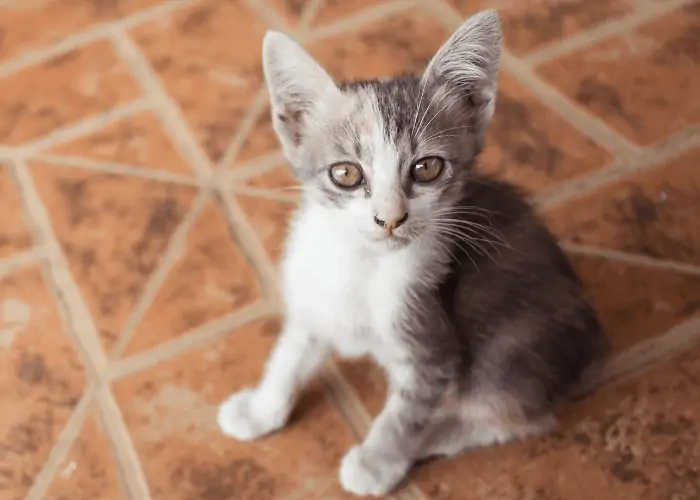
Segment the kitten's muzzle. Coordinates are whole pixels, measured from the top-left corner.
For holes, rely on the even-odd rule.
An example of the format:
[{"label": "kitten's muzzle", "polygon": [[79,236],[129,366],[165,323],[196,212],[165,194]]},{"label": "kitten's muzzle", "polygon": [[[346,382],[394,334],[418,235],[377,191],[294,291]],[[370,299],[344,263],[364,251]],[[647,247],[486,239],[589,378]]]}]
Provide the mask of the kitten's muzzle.
[{"label": "kitten's muzzle", "polygon": [[388,236],[392,236],[393,231],[406,222],[408,218],[408,214],[406,211],[401,217],[397,218],[393,218],[386,221],[379,219],[375,214],[374,218],[374,222],[379,226],[385,228],[386,232]]}]

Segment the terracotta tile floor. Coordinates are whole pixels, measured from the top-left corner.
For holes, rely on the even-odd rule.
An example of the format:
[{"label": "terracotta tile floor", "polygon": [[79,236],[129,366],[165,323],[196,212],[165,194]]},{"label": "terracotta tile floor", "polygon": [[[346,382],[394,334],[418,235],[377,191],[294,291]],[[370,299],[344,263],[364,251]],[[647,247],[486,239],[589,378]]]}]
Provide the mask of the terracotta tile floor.
[{"label": "terracotta tile floor", "polygon": [[588,285],[613,342],[614,353],[584,397],[563,410],[559,429],[549,435],[422,466],[393,498],[419,500],[700,499],[700,185],[700,0],[454,0],[450,1],[296,0],[0,0],[0,495],[0,499],[108,500],[347,499],[337,483],[338,462],[383,405],[384,383],[380,372],[367,362],[334,364],[305,394],[290,428],[258,443],[241,444],[218,433],[214,417],[217,404],[231,391],[256,381],[279,327],[275,269],[288,217],[298,198],[270,127],[260,68],[260,40],[268,27],[295,33],[338,78],[376,77],[419,70],[460,19],[487,5],[501,9],[506,43],[498,108],[482,166],[530,188]]}]

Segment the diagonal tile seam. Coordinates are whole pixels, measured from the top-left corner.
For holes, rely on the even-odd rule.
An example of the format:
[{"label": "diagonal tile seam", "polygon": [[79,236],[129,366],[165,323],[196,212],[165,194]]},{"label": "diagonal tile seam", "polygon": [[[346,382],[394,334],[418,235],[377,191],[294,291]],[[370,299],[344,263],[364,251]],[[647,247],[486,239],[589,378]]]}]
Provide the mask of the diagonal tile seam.
[{"label": "diagonal tile seam", "polygon": [[[264,112],[268,96],[266,85],[263,81],[256,94],[251,105],[245,114],[232,138],[229,146],[223,154],[216,168],[225,170],[234,162],[245,141]],[[259,11],[260,16],[269,26],[291,34],[293,36],[303,33],[309,23],[320,7],[322,0],[310,0],[304,7],[297,26],[290,28],[279,17],[278,12],[263,2],[251,0],[245,0],[250,10]]]},{"label": "diagonal tile seam", "polygon": [[279,314],[279,309],[268,301],[262,300],[240,310],[218,318],[185,333],[179,337],[161,344],[151,349],[116,360],[111,364],[108,376],[111,382],[121,379],[169,360],[187,351],[199,348],[215,341],[233,334],[238,329],[250,323],[271,317]]},{"label": "diagonal tile seam", "polygon": [[250,106],[246,111],[231,140],[229,145],[224,152],[215,168],[225,170],[232,165],[240,151],[245,141],[253,130],[256,123],[260,119],[265,108],[268,96],[267,90],[264,83],[258,90]]},{"label": "diagonal tile seam", "polygon": [[217,204],[226,217],[232,232],[236,236],[240,248],[249,262],[257,272],[259,277],[264,296],[269,298],[274,304],[278,305],[280,301],[278,286],[278,273],[258,236],[253,229],[247,217],[239,206],[237,201],[225,187],[219,186],[214,186]]},{"label": "diagonal tile seam", "polygon": [[299,33],[297,39],[301,43],[305,45],[317,42],[323,39],[332,37],[349,32],[355,31],[369,24],[410,9],[416,7],[423,7],[426,3],[422,0],[386,0],[382,2],[377,2],[376,6],[364,8],[358,12],[345,17],[339,20],[330,22],[314,28],[305,33]]},{"label": "diagonal tile seam", "polygon": [[242,195],[293,204],[296,204],[300,198],[294,192],[300,193],[301,189],[291,187],[288,189],[281,188],[277,189],[265,188],[239,187],[233,186],[232,191],[237,195]]},{"label": "diagonal tile seam", "polygon": [[664,142],[641,150],[639,154],[627,160],[619,159],[608,167],[563,183],[551,189],[534,196],[533,201],[543,211],[549,210],[573,199],[583,196],[603,187],[640,172],[663,167],[668,162],[688,151],[700,146],[700,126],[692,127],[672,136]]},{"label": "diagonal tile seam", "polygon": [[[503,47],[501,59],[501,69],[514,77],[546,106],[569,123],[576,129],[586,136],[592,139],[619,159],[623,160],[639,155],[639,148],[614,130],[602,120],[583,109],[578,107],[558,90],[537,75],[531,66],[508,51]],[[449,29],[454,30],[463,22],[464,18],[456,9],[445,3],[425,0],[425,7]]]},{"label": "diagonal tile seam", "polygon": [[46,256],[46,249],[42,245],[38,246],[34,246],[33,248],[0,260],[0,278],[30,266],[35,265],[45,260]]},{"label": "diagonal tile seam", "polygon": [[89,414],[93,400],[95,389],[95,385],[89,382],[81,397],[60,433],[48,455],[40,471],[33,479],[33,483],[27,495],[27,500],[42,500],[46,498],[46,493],[55,477],[62,462],[71,449],[81,430]]},{"label": "diagonal tile seam", "polygon": [[111,29],[130,29],[142,24],[167,16],[173,12],[198,2],[200,0],[169,0],[153,7],[145,9],[126,17],[111,22],[103,23],[67,37],[53,44],[39,48],[10,60],[0,63],[0,78],[10,75],[28,67],[39,64],[66,53],[106,38],[109,34]]},{"label": "diagonal tile seam", "polygon": [[622,262],[642,267],[661,269],[667,270],[681,274],[685,274],[693,276],[700,276],[700,266],[661,258],[656,258],[643,255],[594,246],[578,244],[570,241],[561,241],[560,246],[569,254],[602,258],[609,260]]},{"label": "diagonal tile seam", "polygon": [[120,335],[108,356],[108,360],[114,360],[122,356],[137,327],[154,301],[158,292],[173,268],[185,252],[185,246],[190,230],[200,216],[206,203],[210,198],[210,191],[202,190],[198,194],[193,203],[175,230],[170,239],[160,261],[149,277]]},{"label": "diagonal tile seam", "polygon": [[16,157],[12,164],[12,170],[19,188],[21,199],[30,221],[30,229],[37,243],[43,247],[46,256],[45,275],[58,304],[61,315],[67,331],[76,347],[92,381],[98,383],[103,379],[108,360],[99,340],[98,334],[80,291],[71,274],[57,238],[54,233],[47,210],[39,195],[24,158]]},{"label": "diagonal tile seam", "polygon": [[145,98],[138,98],[131,101],[117,105],[101,113],[94,114],[69,123],[51,131],[44,135],[14,147],[22,153],[34,153],[51,148],[62,143],[84,136],[95,130],[136,115],[151,109],[151,105]]},{"label": "diagonal tile seam", "polygon": [[102,385],[96,388],[95,400],[97,404],[98,416],[101,426],[105,433],[120,474],[122,485],[126,490],[127,498],[131,500],[151,500],[150,490],[136,449],[131,438],[120,408],[110,389],[109,385]]},{"label": "diagonal tile seam", "polygon": [[199,179],[207,179],[213,168],[207,156],[199,146],[191,129],[184,117],[179,107],[165,89],[158,76],[145,56],[137,45],[123,29],[109,29],[109,37],[117,53],[129,68],[132,74],[145,93],[153,103],[161,125],[172,139],[174,138],[173,144],[194,169]]},{"label": "diagonal tile seam", "polygon": [[[261,276],[262,286],[275,299],[277,295],[277,279],[275,270],[259,240],[248,224],[246,217],[226,190],[221,189],[216,182],[216,174],[211,179],[215,191],[219,196],[220,203],[228,221],[233,227],[234,234],[241,236],[240,245]],[[170,99],[165,89],[161,86],[148,62],[125,33],[113,33],[113,41],[118,47],[118,51],[131,67],[134,74],[133,62],[137,61],[142,78],[141,82],[149,95],[161,95],[160,106],[167,109],[176,106]],[[167,130],[176,143],[183,145],[184,152],[196,157],[200,155],[200,149],[188,127]],[[200,339],[196,335],[179,342],[175,341],[175,347],[165,346],[160,352],[169,357],[180,347],[186,349],[191,347],[191,338]],[[146,359],[149,363],[157,361],[157,354],[151,353],[140,359]],[[110,412],[105,409],[105,415],[115,418],[115,411],[119,411],[117,406]],[[141,478],[143,472],[139,467],[136,475]],[[208,340],[211,335],[202,335],[204,341]],[[127,436],[126,440],[132,449],[133,445]],[[137,488],[143,489],[144,485],[136,485]],[[273,307],[277,305],[277,300],[273,300]],[[354,392],[346,383],[346,388]],[[138,462],[138,457],[133,458]],[[410,498],[416,498],[415,494]],[[121,425],[115,424],[116,428]],[[148,73],[152,75],[145,77]]]},{"label": "diagonal tile seam", "polygon": [[534,67],[554,59],[586,48],[615,35],[623,34],[651,21],[670,13],[679,8],[692,3],[698,0],[667,0],[663,2],[641,0],[636,0],[635,9],[628,14],[604,21],[581,32],[568,36],[562,40],[545,46],[520,57],[521,61],[530,67]]},{"label": "diagonal tile seam", "polygon": [[[164,127],[167,134],[180,149],[184,157],[190,160],[203,178],[212,170],[208,159],[181,115],[180,111],[159,80],[150,64],[138,47],[123,30],[111,29],[109,36],[118,53],[129,67],[146,94],[156,101],[157,108],[167,119]],[[140,461],[122,418],[118,406],[107,389],[107,395],[98,399],[98,404],[107,424],[109,440],[118,452],[117,463],[121,470],[129,472],[124,474],[128,488],[134,492],[133,497],[146,500],[150,494]],[[241,242],[241,249],[254,264],[253,268],[258,271],[263,289],[274,291],[274,280],[270,279],[269,272],[270,266],[265,263],[267,256],[263,253],[261,244],[250,228],[242,234],[240,224],[236,227],[231,221],[239,220],[244,217],[239,208],[237,216],[231,217],[237,211],[224,202],[228,222],[232,225],[234,234],[238,235]],[[209,181],[214,182],[216,178],[210,176]],[[220,190],[215,189],[215,194],[220,195]]]},{"label": "diagonal tile seam", "polygon": [[[364,405],[358,396],[356,391],[346,379],[333,361],[329,361],[324,368],[320,376],[326,394],[329,400],[343,418],[359,444],[370,428],[372,420]],[[410,473],[408,478],[393,492],[383,498],[398,500],[422,500],[426,498],[422,491],[410,481]]]},{"label": "diagonal tile seam", "polygon": [[277,10],[267,5],[266,2],[258,0],[242,0],[245,7],[271,28],[288,33],[292,31],[290,27]]},{"label": "diagonal tile seam", "polygon": [[[96,386],[97,396],[102,391],[108,390],[104,386],[108,379],[108,360],[100,342],[97,330],[79,289],[71,273],[51,224],[47,210],[40,198],[24,158],[18,155],[14,160],[12,166],[22,199],[31,220],[31,227],[39,243],[45,246],[47,254],[47,262],[44,268],[47,280],[59,306],[59,311],[67,332],[76,348],[85,367],[90,381]],[[139,461],[117,462],[124,472],[123,477],[128,478],[127,487],[136,492],[132,497],[141,500],[148,500],[149,496],[148,490],[141,489],[145,482]],[[120,453],[120,457],[127,456],[131,459],[135,452],[129,454],[129,449],[132,445],[128,433],[123,432],[123,425],[114,424],[115,418],[104,417],[111,424],[107,432],[112,444]],[[104,398],[98,398],[98,407],[103,414],[107,414],[112,407],[104,408]]]},{"label": "diagonal tile seam", "polygon": [[233,169],[227,169],[217,172],[218,178],[221,182],[232,184],[237,181],[242,180],[246,180],[255,177],[272,169],[279,163],[287,161],[281,151],[276,151],[252,159],[245,162]]},{"label": "diagonal tile seam", "polygon": [[120,176],[133,177],[167,183],[196,187],[205,187],[206,184],[199,180],[184,174],[179,174],[152,168],[115,162],[96,160],[81,157],[59,154],[27,154],[25,158],[29,161],[37,161],[58,167],[76,168]]},{"label": "diagonal tile seam", "polygon": [[685,321],[673,327],[664,334],[641,342],[608,360],[600,366],[597,370],[589,372],[582,382],[575,390],[572,396],[576,398],[581,398],[608,384],[623,380],[627,377],[640,373],[657,363],[662,362],[682,353],[700,341],[700,316]]}]

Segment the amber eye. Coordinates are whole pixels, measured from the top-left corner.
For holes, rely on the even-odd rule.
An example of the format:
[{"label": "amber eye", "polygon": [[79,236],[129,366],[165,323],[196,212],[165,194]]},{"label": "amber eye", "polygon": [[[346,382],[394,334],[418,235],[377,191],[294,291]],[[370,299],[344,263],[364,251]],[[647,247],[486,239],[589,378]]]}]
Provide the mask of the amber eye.
[{"label": "amber eye", "polygon": [[330,177],[335,184],[343,188],[353,188],[359,186],[363,181],[363,176],[361,168],[359,166],[352,163],[347,163],[343,162],[332,165],[329,170]]},{"label": "amber eye", "polygon": [[437,157],[428,157],[420,160],[413,165],[411,169],[411,175],[414,181],[421,183],[427,183],[435,180],[442,173],[444,166],[444,159]]}]

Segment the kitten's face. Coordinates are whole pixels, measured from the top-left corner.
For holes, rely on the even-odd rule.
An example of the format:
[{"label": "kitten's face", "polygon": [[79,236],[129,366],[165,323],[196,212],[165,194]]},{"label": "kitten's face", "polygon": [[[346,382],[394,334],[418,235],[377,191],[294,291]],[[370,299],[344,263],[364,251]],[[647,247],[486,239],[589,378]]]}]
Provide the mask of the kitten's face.
[{"label": "kitten's face", "polygon": [[337,86],[317,63],[291,39],[279,34],[270,34],[265,38],[264,65],[273,106],[273,123],[287,156],[309,197],[331,210],[338,224],[368,241],[395,247],[405,245],[430,233],[450,233],[450,208],[456,203],[469,176],[472,160],[479,151],[493,111],[500,44],[500,31],[497,15],[489,12],[476,16],[463,25],[438,52],[422,77],[410,77]]}]

